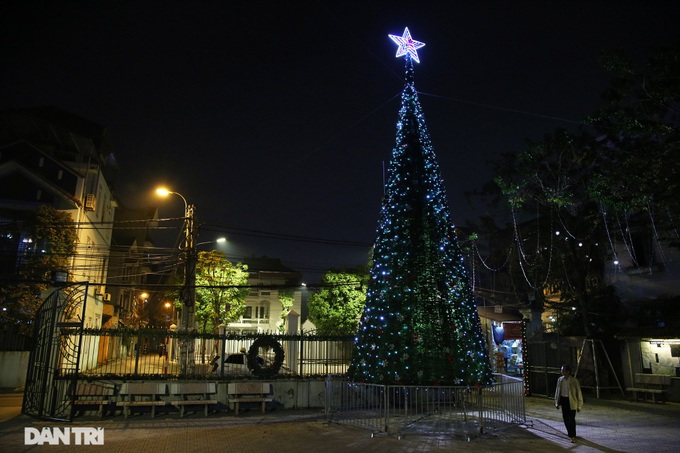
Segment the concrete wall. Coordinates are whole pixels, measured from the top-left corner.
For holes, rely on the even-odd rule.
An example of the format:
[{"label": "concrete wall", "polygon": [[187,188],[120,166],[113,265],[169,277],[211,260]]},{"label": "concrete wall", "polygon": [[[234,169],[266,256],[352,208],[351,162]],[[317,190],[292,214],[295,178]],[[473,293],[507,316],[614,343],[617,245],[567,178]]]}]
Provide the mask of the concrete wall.
[{"label": "concrete wall", "polygon": [[0,388],[16,388],[23,387],[25,384],[27,370],[30,352],[26,351],[0,351],[0,381]]},{"label": "concrete wall", "polygon": [[[284,409],[293,409],[324,408],[325,402],[325,380],[320,379],[318,380],[274,380],[270,381],[273,392],[273,404],[277,407]],[[217,400],[223,404],[228,405],[228,401],[227,390],[228,382],[218,382],[218,389]]]},{"label": "concrete wall", "polygon": [[[666,390],[666,399],[671,402],[680,403],[680,376],[676,376],[676,365],[679,359],[671,356],[668,340],[663,340],[658,342],[652,343],[638,339],[626,339],[624,345],[621,350],[621,358],[623,366],[623,382],[621,383],[624,389],[636,387],[634,377],[636,373],[642,373],[644,369],[651,370],[653,374],[658,374],[671,376],[671,384]],[[627,397],[632,396],[628,392]],[[655,361],[658,357],[659,361]],[[671,340],[674,342],[678,340]]]},{"label": "concrete wall", "polygon": [[284,408],[298,409],[305,408],[323,408],[325,405],[325,380],[277,380],[272,382],[273,386],[274,401],[281,403]]}]

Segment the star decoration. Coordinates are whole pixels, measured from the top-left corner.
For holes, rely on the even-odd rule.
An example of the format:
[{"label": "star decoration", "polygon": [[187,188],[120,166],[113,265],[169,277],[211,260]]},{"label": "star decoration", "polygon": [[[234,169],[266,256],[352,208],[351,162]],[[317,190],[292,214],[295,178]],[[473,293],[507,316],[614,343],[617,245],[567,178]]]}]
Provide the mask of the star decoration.
[{"label": "star decoration", "polygon": [[414,60],[419,63],[419,58],[416,50],[426,45],[424,43],[413,40],[407,26],[404,31],[402,36],[392,35],[388,35],[399,47],[396,54],[396,57],[400,57],[408,54]]}]

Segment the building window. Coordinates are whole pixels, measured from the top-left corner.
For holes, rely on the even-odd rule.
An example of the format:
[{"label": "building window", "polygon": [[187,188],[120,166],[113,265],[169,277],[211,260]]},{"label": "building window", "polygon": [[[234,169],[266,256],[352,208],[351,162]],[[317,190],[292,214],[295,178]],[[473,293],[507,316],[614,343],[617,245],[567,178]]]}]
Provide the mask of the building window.
[{"label": "building window", "polygon": [[256,318],[259,319],[266,319],[269,317],[267,307],[263,306],[258,306],[260,307],[255,307],[256,311]]}]

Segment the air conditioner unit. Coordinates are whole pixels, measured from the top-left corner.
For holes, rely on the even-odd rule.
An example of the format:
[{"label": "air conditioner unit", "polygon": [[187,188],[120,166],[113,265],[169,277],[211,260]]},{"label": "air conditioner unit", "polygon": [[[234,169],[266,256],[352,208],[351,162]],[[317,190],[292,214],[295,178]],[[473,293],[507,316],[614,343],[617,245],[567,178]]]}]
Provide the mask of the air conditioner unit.
[{"label": "air conditioner unit", "polygon": [[107,302],[110,302],[111,300],[111,294],[109,293],[105,293],[103,296],[103,300]]},{"label": "air conditioner unit", "polygon": [[96,196],[93,194],[88,194],[85,199],[85,210],[90,211],[94,211],[96,206]]}]

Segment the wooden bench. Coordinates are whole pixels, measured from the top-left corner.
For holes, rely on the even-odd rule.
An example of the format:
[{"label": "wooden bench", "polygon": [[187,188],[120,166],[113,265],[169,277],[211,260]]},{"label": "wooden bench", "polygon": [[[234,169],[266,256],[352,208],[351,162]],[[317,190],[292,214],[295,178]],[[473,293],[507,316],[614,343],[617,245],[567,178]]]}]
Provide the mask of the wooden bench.
[{"label": "wooden bench", "polygon": [[180,417],[184,417],[185,407],[190,406],[203,406],[205,417],[209,412],[209,407],[218,403],[216,399],[211,399],[211,395],[215,395],[217,392],[216,383],[212,382],[203,382],[199,383],[170,383],[170,393],[171,397],[170,404],[180,409]]},{"label": "wooden bench", "polygon": [[239,413],[239,407],[240,403],[250,403],[252,402],[261,403],[261,409],[262,413],[265,413],[265,404],[272,401],[273,397],[269,396],[271,392],[269,383],[261,382],[249,382],[234,382],[228,384],[228,402],[234,404],[235,415]]},{"label": "wooden bench", "polygon": [[644,399],[646,400],[646,395],[651,395],[652,401],[656,404],[657,396],[659,396],[662,403],[665,399],[665,394],[667,391],[667,387],[671,386],[671,376],[666,375],[635,373],[635,387],[631,388],[627,388],[627,391],[632,392],[636,401],[638,398],[638,393],[644,395]]},{"label": "wooden bench", "polygon": [[119,394],[124,399],[117,402],[117,406],[123,407],[123,412],[126,419],[129,416],[131,408],[151,407],[151,418],[155,417],[156,407],[168,405],[166,401],[160,399],[160,397],[166,395],[166,383],[135,383],[124,383]]},{"label": "wooden bench", "polygon": [[73,393],[73,406],[76,414],[84,412],[89,407],[98,407],[97,414],[103,417],[106,411],[103,409],[115,409],[115,402],[114,397],[116,388],[113,384],[78,382]]}]

